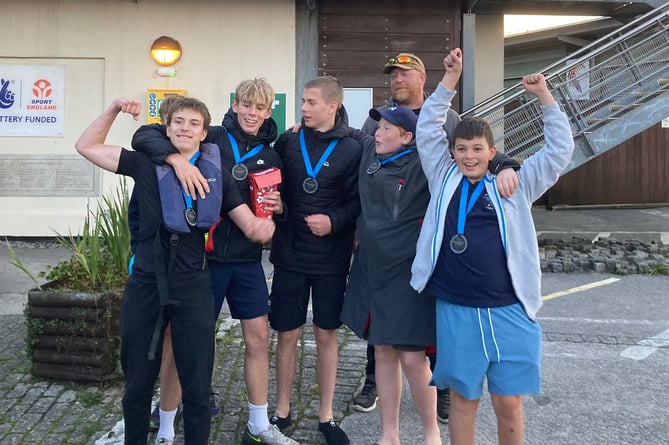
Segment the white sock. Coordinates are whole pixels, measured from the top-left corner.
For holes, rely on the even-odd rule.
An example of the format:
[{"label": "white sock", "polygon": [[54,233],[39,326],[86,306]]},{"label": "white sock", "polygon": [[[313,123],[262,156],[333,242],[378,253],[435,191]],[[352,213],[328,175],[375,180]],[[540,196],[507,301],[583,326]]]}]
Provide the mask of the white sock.
[{"label": "white sock", "polygon": [[254,405],[249,402],[248,404],[249,414],[249,419],[247,425],[252,435],[257,435],[269,429],[270,425],[267,410],[268,404],[266,403],[262,405]]},{"label": "white sock", "polygon": [[159,430],[156,435],[156,438],[164,438],[169,440],[173,440],[175,435],[174,426],[174,422],[177,411],[177,409],[170,411],[165,411],[161,409],[159,410],[160,416],[160,425]]}]

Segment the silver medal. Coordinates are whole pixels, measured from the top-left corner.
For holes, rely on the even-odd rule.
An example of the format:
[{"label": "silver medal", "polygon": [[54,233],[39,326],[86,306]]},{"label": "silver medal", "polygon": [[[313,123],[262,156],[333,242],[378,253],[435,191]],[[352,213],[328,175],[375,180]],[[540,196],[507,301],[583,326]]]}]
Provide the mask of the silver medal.
[{"label": "silver medal", "polygon": [[380,161],[376,161],[370,165],[366,170],[367,174],[372,175],[378,171],[381,167],[382,165]]},{"label": "silver medal", "polygon": [[184,215],[188,225],[192,227],[195,227],[197,223],[197,215],[194,209],[192,208],[187,208],[184,213]]},{"label": "silver medal", "polygon": [[246,179],[248,175],[248,168],[243,164],[235,164],[233,167],[231,172],[234,179],[238,181],[240,181]]},{"label": "silver medal", "polygon": [[303,189],[306,193],[311,194],[315,193],[318,190],[319,186],[318,182],[316,178],[308,177],[303,182]]},{"label": "silver medal", "polygon": [[467,248],[468,244],[467,238],[461,234],[456,234],[451,238],[450,243],[450,248],[453,253],[460,254],[464,252]]}]

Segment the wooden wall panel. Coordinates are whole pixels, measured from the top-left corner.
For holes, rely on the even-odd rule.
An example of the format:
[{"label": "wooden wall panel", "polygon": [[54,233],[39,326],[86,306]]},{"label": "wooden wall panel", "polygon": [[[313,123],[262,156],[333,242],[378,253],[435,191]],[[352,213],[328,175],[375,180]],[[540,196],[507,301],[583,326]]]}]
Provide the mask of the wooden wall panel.
[{"label": "wooden wall panel", "polygon": [[669,203],[669,139],[669,130],[658,124],[645,131],[563,176],[537,203],[552,205],[591,205]]},{"label": "wooden wall panel", "polygon": [[443,74],[443,58],[449,50],[460,45],[461,23],[460,2],[453,0],[386,0],[370,2],[355,0],[321,0],[319,4],[319,43],[318,74],[336,76],[344,87],[370,87],[374,89],[374,107],[389,101],[389,78],[381,72],[386,60],[400,52],[411,52],[420,57],[426,65],[427,75],[426,85],[437,85]]}]

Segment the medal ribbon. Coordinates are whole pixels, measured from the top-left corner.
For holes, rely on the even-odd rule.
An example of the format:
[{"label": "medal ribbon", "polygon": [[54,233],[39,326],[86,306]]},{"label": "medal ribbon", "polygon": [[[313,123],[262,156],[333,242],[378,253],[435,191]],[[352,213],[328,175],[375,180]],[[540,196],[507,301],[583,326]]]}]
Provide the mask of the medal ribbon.
[{"label": "medal ribbon", "polygon": [[339,141],[339,138],[333,139],[327,147],[325,151],[317,163],[315,168],[312,167],[310,159],[308,154],[304,136],[303,130],[300,130],[300,145],[303,159],[306,171],[308,176],[315,179],[317,176],[321,168],[324,164],[332,152]]},{"label": "medal ribbon", "polygon": [[[181,188],[185,203],[187,209],[192,209],[192,198],[189,194],[188,196],[185,191]],[[201,154],[199,150],[190,158],[189,163],[190,161],[191,165],[195,165],[195,163],[199,158]]]},{"label": "medal ribbon", "polygon": [[464,235],[465,221],[468,214],[472,209],[476,201],[482,192],[484,187],[484,180],[480,181],[468,201],[469,182],[467,178],[463,178],[463,183],[461,188],[461,192],[457,228],[457,234]]},{"label": "medal ribbon", "polygon": [[393,161],[411,153],[415,151],[414,149],[410,149],[408,150],[402,151],[396,154],[389,158],[382,161],[377,157],[375,162],[379,162],[381,166],[383,166]]},{"label": "medal ribbon", "polygon": [[238,164],[252,157],[258,153],[264,148],[263,144],[258,145],[250,150],[242,157],[240,157],[240,153],[236,139],[229,133],[227,133],[228,138],[230,142],[235,159],[235,163]]}]

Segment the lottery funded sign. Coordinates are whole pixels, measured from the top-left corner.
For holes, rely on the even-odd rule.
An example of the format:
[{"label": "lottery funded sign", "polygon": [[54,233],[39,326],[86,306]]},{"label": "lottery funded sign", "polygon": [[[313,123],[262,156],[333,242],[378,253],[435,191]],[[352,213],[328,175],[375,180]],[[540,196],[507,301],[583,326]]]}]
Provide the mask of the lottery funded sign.
[{"label": "lottery funded sign", "polygon": [[61,65],[8,65],[0,64],[0,136],[57,137],[63,137],[64,132],[65,67]]}]

